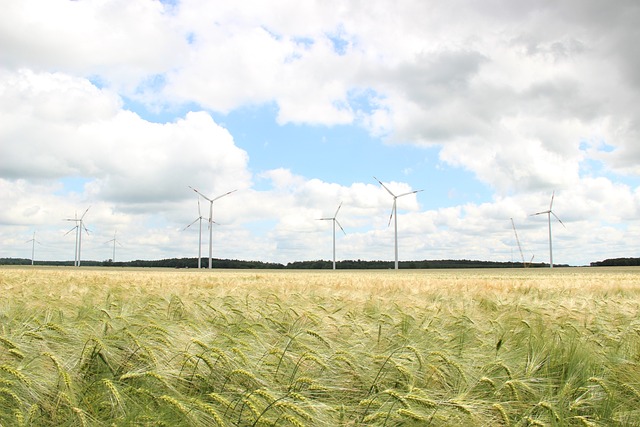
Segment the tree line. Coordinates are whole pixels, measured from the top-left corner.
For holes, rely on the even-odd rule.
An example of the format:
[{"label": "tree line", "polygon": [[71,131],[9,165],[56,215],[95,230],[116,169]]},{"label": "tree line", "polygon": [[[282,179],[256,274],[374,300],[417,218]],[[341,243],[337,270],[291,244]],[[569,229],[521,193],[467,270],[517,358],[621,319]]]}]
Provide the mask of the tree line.
[{"label": "tree line", "polygon": [[602,261],[592,262],[589,264],[592,266],[640,266],[640,258],[615,258],[611,259],[606,259]]},{"label": "tree line", "polygon": [[[285,264],[268,262],[227,259],[214,259],[212,261],[212,268],[219,269],[310,269],[325,270],[332,269],[332,261],[325,260],[297,261]],[[439,260],[399,261],[399,269],[452,269],[475,268],[522,268],[523,264],[519,262],[507,262],[464,260]],[[99,261],[83,260],[81,266],[121,267],[158,268],[180,268],[198,269],[198,258],[169,258],[171,259],[122,261],[115,262],[111,260]],[[336,262],[336,269],[391,269],[395,267],[393,261],[369,261],[357,259],[359,260],[344,260]],[[0,265],[30,265],[32,260],[23,258],[0,258]],[[35,265],[48,266],[73,266],[73,261],[35,261]],[[532,263],[527,266],[534,268],[549,267],[546,263]],[[208,259],[202,258],[202,268],[208,267]],[[554,265],[558,267],[566,267],[569,265]],[[640,265],[640,264],[626,264],[630,265]]]}]

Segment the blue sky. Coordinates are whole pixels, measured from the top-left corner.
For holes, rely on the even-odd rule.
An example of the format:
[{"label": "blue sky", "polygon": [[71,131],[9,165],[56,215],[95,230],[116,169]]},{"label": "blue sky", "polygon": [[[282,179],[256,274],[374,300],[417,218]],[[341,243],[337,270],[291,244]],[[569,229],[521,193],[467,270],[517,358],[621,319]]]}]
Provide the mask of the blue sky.
[{"label": "blue sky", "polygon": [[[640,92],[635,17],[640,18],[637,2],[568,1],[563,3],[498,1],[487,5],[465,0],[449,7],[438,1],[367,2],[243,2],[239,4],[199,0],[156,1],[28,0],[7,4],[0,20],[0,204],[0,256],[30,257],[33,231],[38,235],[37,259],[68,260],[74,257],[74,238],[63,219],[87,210],[86,223],[90,233],[83,238],[83,259],[110,259],[113,234],[118,236],[117,258],[128,260],[197,256],[197,227],[182,230],[197,216],[197,196],[188,185],[212,197],[238,189],[214,204],[214,257],[284,262],[331,258],[331,225],[316,218],[330,216],[342,202],[339,219],[347,234],[337,236],[337,259],[393,259],[393,227],[387,226],[393,200],[373,176],[397,193],[424,191],[398,199],[399,260],[460,258],[505,261],[519,258],[510,218],[514,219],[525,254],[548,263],[548,232],[545,219],[529,215],[547,208],[555,191],[554,211],[567,226],[554,225],[554,262],[576,265],[618,256],[639,256],[640,165],[638,96]],[[206,228],[202,251],[209,250]]]}]

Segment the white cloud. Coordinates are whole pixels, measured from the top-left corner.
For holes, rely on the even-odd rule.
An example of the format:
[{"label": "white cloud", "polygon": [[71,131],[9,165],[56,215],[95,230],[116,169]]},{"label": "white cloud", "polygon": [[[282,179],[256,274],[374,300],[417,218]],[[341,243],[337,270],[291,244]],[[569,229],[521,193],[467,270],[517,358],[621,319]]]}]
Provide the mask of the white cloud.
[{"label": "white cloud", "polygon": [[119,98],[109,91],[97,89],[84,79],[45,73],[20,72],[13,74],[4,72],[4,94],[0,106],[0,113],[5,118],[0,125],[0,138],[10,147],[0,161],[0,170],[5,177],[35,178],[59,178],[72,175],[92,178],[87,190],[91,196],[126,203],[136,203],[181,199],[187,185],[198,185],[208,190],[220,188],[227,182],[246,189],[250,184],[250,175],[247,170],[247,153],[235,146],[231,135],[203,112],[193,112],[173,123],[160,124],[147,122],[135,114],[121,109]]},{"label": "white cloud", "polygon": [[35,70],[53,70],[97,76],[105,82],[126,91],[134,91],[139,82],[150,74],[163,73],[174,65],[176,58],[180,58],[187,45],[186,37],[177,29],[176,24],[161,2],[148,0],[133,2],[120,0],[112,1],[97,0],[81,1],[53,0],[49,1],[27,0],[5,4],[0,19],[0,63],[11,68],[29,67]]},{"label": "white cloud", "polygon": [[[342,201],[340,219],[348,234],[340,239],[344,258],[391,258],[392,233],[388,225],[392,199],[367,177],[340,184],[293,173],[290,163],[266,170],[249,170],[250,156],[259,156],[238,145],[231,133],[204,110],[226,114],[246,106],[276,105],[278,123],[300,126],[360,126],[389,143],[439,147],[440,162],[469,172],[495,192],[493,200],[423,211],[420,201],[427,193],[398,199],[401,258],[477,257],[505,260],[512,248],[509,216],[522,223],[522,239],[543,261],[547,236],[544,222],[526,216],[547,206],[551,191],[557,190],[555,206],[568,227],[558,229],[558,262],[565,253],[573,262],[584,262],[604,251],[639,250],[630,240],[638,237],[639,190],[628,185],[640,174],[638,105],[640,62],[635,52],[640,11],[631,0],[612,5],[597,1],[541,2],[398,1],[390,8],[388,2],[260,2],[228,3],[188,0],[170,6],[161,2],[29,0],[5,4],[0,19],[0,187],[2,239],[13,247],[21,247],[16,232],[29,236],[31,226],[42,227],[43,240],[57,241],[66,224],[60,220],[91,205],[89,218],[97,228],[86,249],[100,255],[114,229],[122,230],[123,256],[156,257],[193,254],[193,235],[176,231],[193,220],[196,204],[186,207],[191,184],[211,196],[238,188],[238,192],[216,206],[217,251],[244,258],[283,261],[328,256],[329,238],[327,224],[314,219],[331,214]],[[164,124],[152,122],[125,108],[132,99],[156,112],[181,111]],[[388,186],[401,193],[415,189],[407,182],[422,175],[419,167],[412,166],[410,176],[391,176]],[[254,179],[266,184],[257,191]]]}]

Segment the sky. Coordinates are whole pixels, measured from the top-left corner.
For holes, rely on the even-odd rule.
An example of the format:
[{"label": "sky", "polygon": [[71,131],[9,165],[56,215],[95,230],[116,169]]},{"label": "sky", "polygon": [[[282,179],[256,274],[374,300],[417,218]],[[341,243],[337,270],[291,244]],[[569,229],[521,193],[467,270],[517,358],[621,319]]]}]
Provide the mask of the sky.
[{"label": "sky", "polygon": [[188,187],[194,188],[210,199],[235,191],[213,202],[212,257],[284,263],[332,258],[332,223],[318,218],[333,217],[339,205],[336,259],[394,260],[393,198],[375,178],[396,195],[423,189],[397,199],[399,260],[454,259],[549,262],[549,234],[546,214],[553,194],[552,236],[554,264],[584,265],[608,258],[640,256],[640,16],[640,4],[635,0],[522,0],[451,1],[419,0],[286,0],[233,2],[213,0],[7,0],[0,21],[0,256],[56,260],[75,259],[75,220],[83,215],[82,260],[112,259],[115,239],[115,261],[198,256],[198,216],[203,216],[202,257],[209,256],[209,203]]}]

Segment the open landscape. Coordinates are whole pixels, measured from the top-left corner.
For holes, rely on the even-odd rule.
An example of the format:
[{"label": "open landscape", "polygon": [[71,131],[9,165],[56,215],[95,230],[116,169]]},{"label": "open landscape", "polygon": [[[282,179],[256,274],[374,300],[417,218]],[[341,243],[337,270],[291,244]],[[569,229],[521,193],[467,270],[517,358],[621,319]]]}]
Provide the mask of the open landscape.
[{"label": "open landscape", "polygon": [[640,426],[640,268],[601,268],[372,271],[183,270],[34,267],[2,267],[0,275],[0,425],[23,426],[216,426]]}]

